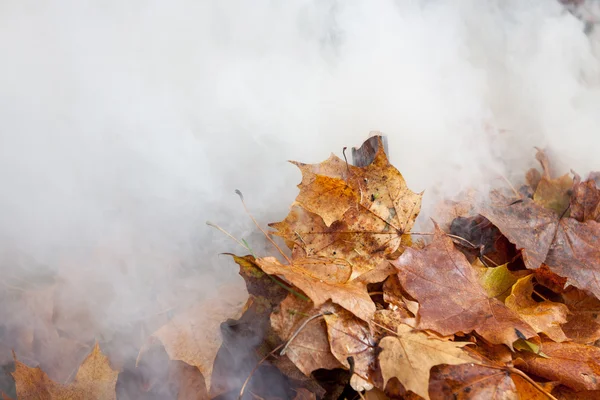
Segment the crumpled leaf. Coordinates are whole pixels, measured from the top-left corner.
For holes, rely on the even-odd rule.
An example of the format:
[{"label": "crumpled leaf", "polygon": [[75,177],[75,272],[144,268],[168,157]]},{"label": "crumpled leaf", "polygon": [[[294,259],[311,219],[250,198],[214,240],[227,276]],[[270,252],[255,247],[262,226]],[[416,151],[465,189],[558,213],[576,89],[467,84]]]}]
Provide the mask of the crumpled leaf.
[{"label": "crumpled leaf", "polygon": [[588,290],[600,298],[600,224],[592,220],[583,223],[571,218],[562,218],[555,212],[545,208],[528,199],[522,199],[515,203],[495,192],[492,196],[493,204],[484,207],[482,214],[496,225],[509,240],[522,250],[523,259],[527,268],[532,269],[538,268],[544,263],[555,273],[568,279],[567,283],[582,289]]},{"label": "crumpled leaf", "polygon": [[567,322],[561,327],[568,338],[582,344],[590,344],[600,339],[600,301],[596,297],[592,296],[581,290],[572,287],[562,295],[565,303],[569,310]]},{"label": "crumpled leaf", "polygon": [[115,390],[117,379],[119,373],[111,368],[107,357],[101,351],[97,343],[92,351],[80,366],[73,382],[67,385],[62,385],[53,381],[39,368],[31,368],[15,359],[15,370],[12,374],[15,380],[18,399],[50,399],[73,400],[108,400],[117,399]]},{"label": "crumpled leaf", "polygon": [[596,347],[584,345],[572,342],[555,343],[555,342],[548,341],[543,343],[543,352],[548,355],[548,358],[537,356],[533,353],[523,352],[519,355],[520,358],[515,361],[515,366],[528,373],[553,381],[558,381],[576,391],[585,390],[596,390],[600,389],[600,349]]},{"label": "crumpled leaf", "polygon": [[349,276],[347,265],[343,260],[330,260],[322,258],[294,260],[294,265],[283,265],[275,257],[266,257],[255,260],[261,269],[268,274],[282,276],[289,282],[304,292],[314,303],[315,307],[319,307],[329,300],[343,307],[358,317],[366,321],[371,319],[375,310],[375,305],[368,294],[366,283],[348,280]]},{"label": "crumpled leaf", "polygon": [[[401,174],[389,163],[379,137],[380,143],[373,162],[365,167],[357,167],[350,165],[334,155],[322,163],[312,165],[295,163],[301,170],[303,177],[299,186],[300,192],[296,200],[296,205],[284,221],[269,225],[278,230],[276,234],[284,238],[288,244],[304,249],[307,257],[316,256],[334,256],[346,258],[354,267],[355,273],[359,275],[373,268],[381,262],[385,256],[396,251],[402,243],[404,235],[409,232],[420,210],[422,194],[415,193],[409,190]],[[404,240],[409,241],[409,237],[405,236]]]},{"label": "crumpled leaf", "polygon": [[533,328],[539,333],[544,333],[551,339],[556,342],[560,342],[568,340],[561,328],[561,324],[563,324],[567,321],[568,307],[564,304],[546,300],[541,302],[537,302],[532,298],[533,290],[533,274],[518,280],[513,287],[510,296],[507,297],[505,301],[506,306],[514,311]]},{"label": "crumpled leaf", "polygon": [[[343,366],[349,369],[352,367],[347,359],[352,356],[353,370],[354,374],[358,375],[366,381],[370,381],[370,372],[374,366],[376,358],[376,344],[372,334],[367,323],[357,318],[351,313],[336,306],[335,313],[324,316],[327,326],[327,330],[332,353]],[[355,390],[359,389],[353,386]]]},{"label": "crumpled leaf", "polygon": [[479,285],[476,274],[463,254],[454,248],[453,241],[436,226],[433,242],[422,250],[407,249],[399,259],[393,263],[398,269],[398,276],[403,288],[420,303],[419,313],[420,321],[418,327],[422,329],[430,329],[445,335],[449,335],[459,332],[467,333],[474,330],[494,345],[503,343],[512,348],[512,343],[522,336],[529,338],[536,337],[536,332],[514,312],[497,299],[489,297],[485,290]]},{"label": "crumpled leaf", "polygon": [[[288,346],[286,350],[286,355],[303,374],[310,376],[311,372],[317,369],[332,369],[342,367],[331,351],[326,324],[323,318],[316,318],[304,326]],[[271,325],[274,330],[283,341],[288,341],[307,319],[320,313],[320,309],[315,309],[312,302],[302,300],[291,294],[281,302],[280,307],[271,314]]]},{"label": "crumpled leaf", "polygon": [[426,399],[429,399],[428,387],[431,367],[442,364],[454,365],[468,363],[475,363],[479,362],[461,348],[471,343],[465,342],[459,342],[443,341],[429,336],[423,332],[417,331],[406,325],[400,325],[396,336],[390,336],[383,338],[380,342],[381,352],[379,356],[379,362],[385,385],[393,377],[397,378],[407,390],[410,390]]},{"label": "crumpled leaf", "polygon": [[248,300],[248,294],[244,287],[237,284],[221,287],[220,292],[225,295],[205,300],[183,312],[176,315],[165,325],[152,334],[151,339],[141,348],[138,360],[151,345],[157,341],[164,347],[171,360],[182,361],[190,365],[197,367],[206,380],[206,386],[209,393],[211,388],[211,379],[214,361],[222,342],[220,324],[229,318],[236,319],[240,317]]}]

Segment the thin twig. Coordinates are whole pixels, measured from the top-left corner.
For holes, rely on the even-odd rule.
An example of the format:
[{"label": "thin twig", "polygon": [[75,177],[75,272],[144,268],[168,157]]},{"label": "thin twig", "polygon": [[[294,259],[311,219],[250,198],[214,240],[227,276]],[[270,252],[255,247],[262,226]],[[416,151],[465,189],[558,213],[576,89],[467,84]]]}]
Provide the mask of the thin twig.
[{"label": "thin twig", "polygon": [[291,266],[292,262],[291,261],[283,251],[275,242],[269,235],[258,223],[249,211],[245,203],[243,195],[241,191],[237,189],[236,188],[235,192],[240,198],[244,208],[246,212],[251,219],[254,223],[261,231],[265,236],[275,247]]},{"label": "thin twig", "polygon": [[240,241],[228,232],[222,228],[220,226],[209,221],[206,221],[206,225],[210,226],[217,229],[232,239],[236,242],[241,246],[245,248],[251,252],[254,257],[254,254],[250,248],[245,244]]},{"label": "thin twig", "polygon": [[249,382],[256,371],[259,367],[267,358],[271,356],[284,345],[282,344],[273,349],[270,353],[269,353],[262,359],[257,363],[245,381],[240,390],[239,397],[238,395],[238,400],[241,400],[243,396],[246,387]]},{"label": "thin twig", "polygon": [[545,390],[536,382],[526,374],[517,368],[504,366],[496,366],[492,365],[482,364],[482,366],[493,369],[496,369],[510,372],[518,375],[524,379],[529,383],[537,390],[552,400],[559,400],[551,394]]},{"label": "thin twig", "polygon": [[[471,248],[475,249],[479,249],[481,248],[477,246],[471,242],[466,239],[459,236],[447,233],[443,233],[446,235],[451,238],[453,238],[461,241],[469,245]],[[432,236],[436,233],[414,232],[410,232],[411,235],[417,235]],[[499,265],[491,259],[485,255],[481,254],[482,258],[483,258],[497,267]]]},{"label": "thin twig", "polygon": [[515,194],[517,198],[522,198],[522,196],[520,194],[514,187],[511,183],[505,176],[501,175],[500,176],[508,185],[514,193]]},{"label": "thin twig", "polygon": [[313,320],[320,317],[333,314],[333,312],[322,312],[324,313],[317,314],[310,317],[305,320],[301,325],[292,335],[285,344],[283,348],[280,353],[281,356],[285,355],[286,352],[288,348],[291,343],[308,323]]}]

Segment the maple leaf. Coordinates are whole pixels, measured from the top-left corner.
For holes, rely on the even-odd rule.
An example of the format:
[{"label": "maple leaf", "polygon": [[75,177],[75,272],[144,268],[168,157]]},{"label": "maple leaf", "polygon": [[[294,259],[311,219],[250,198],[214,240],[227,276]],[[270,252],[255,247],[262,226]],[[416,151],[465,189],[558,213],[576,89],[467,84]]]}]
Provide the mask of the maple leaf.
[{"label": "maple leaf", "polygon": [[528,338],[537,337],[536,332],[514,312],[497,299],[489,297],[485,290],[479,285],[476,274],[464,255],[455,248],[452,240],[436,226],[433,241],[422,250],[407,249],[397,261],[391,263],[398,268],[398,276],[402,286],[420,305],[418,313],[420,319],[418,327],[422,329],[430,329],[445,335],[449,335],[459,332],[469,332],[474,330],[494,345],[504,343],[512,349],[512,343],[523,336]]},{"label": "maple leaf", "polygon": [[[388,161],[380,142],[378,150],[372,163],[364,167],[356,167],[348,164],[334,155],[322,163],[313,165],[294,163],[300,168],[303,177],[299,186],[300,192],[292,209],[284,221],[269,225],[277,230],[276,234],[284,238],[287,242],[305,250],[307,256],[317,255],[326,256],[336,255],[346,258],[355,266],[356,272],[363,272],[372,269],[388,254],[395,252],[403,242],[403,237],[411,228],[419,212],[422,194],[414,193],[408,189],[403,177]],[[309,213],[307,216],[301,209]],[[405,236],[405,241],[410,239]]]},{"label": "maple leaf", "polygon": [[400,325],[396,336],[390,336],[383,338],[380,342],[381,352],[379,356],[379,362],[385,385],[393,377],[397,378],[404,387],[429,400],[428,390],[430,371],[431,367],[441,364],[447,364],[451,365],[467,363],[475,363],[479,362],[461,348],[471,343],[445,341],[429,336],[423,332],[417,331],[406,325]]},{"label": "maple leaf", "polygon": [[521,352],[518,359],[515,360],[515,366],[520,369],[528,373],[553,381],[558,381],[562,384],[578,391],[583,390],[596,390],[600,389],[600,350],[596,347],[584,345],[572,342],[555,343],[550,341],[543,342],[543,351],[549,357],[541,357],[529,352]]},{"label": "maple leaf", "polygon": [[522,250],[523,260],[528,269],[537,269],[544,263],[555,273],[568,279],[567,283],[582,289],[588,290],[600,298],[600,223],[590,220],[583,223],[571,218],[562,218],[555,212],[545,208],[528,199],[523,199],[515,203],[497,193],[492,193],[493,204],[484,207],[482,214],[496,225],[509,240]]},{"label": "maple leaf", "polygon": [[565,212],[569,206],[571,198],[571,190],[573,186],[573,179],[566,174],[556,179],[551,179],[543,177],[538,184],[533,196],[533,201],[546,208],[554,211],[560,215]]},{"label": "maple leaf", "polygon": [[340,259],[333,259],[319,258],[294,260],[294,265],[283,265],[275,257],[266,257],[255,260],[257,264],[267,274],[283,276],[286,280],[304,292],[314,303],[315,307],[319,307],[329,300],[343,307],[365,321],[369,321],[375,311],[375,305],[369,296],[365,282],[355,281],[348,281],[350,275],[347,263]]},{"label": "maple leaf", "polygon": [[76,400],[106,400],[117,399],[115,390],[118,373],[111,368],[107,357],[102,354],[97,343],[92,351],[80,366],[73,382],[67,385],[62,385],[51,380],[39,367],[31,368],[15,359],[15,370],[12,374],[15,380],[18,399],[53,399]]},{"label": "maple leaf", "polygon": [[[281,303],[278,309],[271,314],[271,325],[273,329],[283,341],[293,340],[288,344],[285,353],[301,372],[308,376],[316,369],[332,369],[342,367],[331,351],[325,322],[321,317],[310,321],[300,330],[301,326],[307,319],[319,314],[320,310],[314,308],[314,304],[309,301],[305,301],[290,294]],[[291,338],[298,331],[297,335]]]},{"label": "maple leaf", "polygon": [[[349,369],[352,368],[354,373],[358,375],[366,381],[370,381],[370,373],[375,363],[375,356],[376,344],[367,323],[357,318],[351,313],[336,306],[335,313],[324,316],[327,326],[327,330],[332,353],[342,365]],[[350,365],[349,358],[352,358],[352,365]],[[351,384],[355,390],[360,390],[353,385]]]},{"label": "maple leaf", "polygon": [[567,337],[579,343],[586,344],[591,344],[600,338],[600,300],[588,294],[581,290],[572,287],[562,295],[564,301],[569,310],[567,321],[562,327]]},{"label": "maple leaf", "polygon": [[505,301],[506,306],[514,311],[533,328],[539,333],[544,333],[551,339],[556,342],[561,342],[567,340],[567,338],[559,325],[567,322],[568,307],[564,304],[546,300],[541,302],[537,302],[532,298],[533,290],[533,274],[523,278],[519,279],[512,289],[510,296],[507,297]]},{"label": "maple leaf", "polygon": [[211,379],[214,361],[222,342],[220,324],[230,318],[235,319],[241,316],[248,299],[247,291],[241,286],[235,284],[228,287],[222,287],[220,291],[226,295],[205,300],[181,313],[175,315],[168,323],[157,330],[140,350],[138,361],[149,348],[158,341],[163,346],[171,360],[184,362],[192,366],[197,367],[206,380],[206,387],[210,392],[211,386]]}]

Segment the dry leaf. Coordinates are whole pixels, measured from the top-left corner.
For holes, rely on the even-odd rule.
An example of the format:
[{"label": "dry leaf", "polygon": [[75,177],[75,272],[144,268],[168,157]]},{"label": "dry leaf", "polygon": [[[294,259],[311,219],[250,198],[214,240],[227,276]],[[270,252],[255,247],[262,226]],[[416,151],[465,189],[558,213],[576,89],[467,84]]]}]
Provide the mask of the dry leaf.
[{"label": "dry leaf", "polygon": [[261,269],[267,274],[283,276],[286,280],[304,292],[314,303],[315,307],[319,307],[329,300],[343,307],[358,317],[366,321],[371,319],[375,310],[375,305],[368,294],[366,283],[348,281],[349,276],[346,268],[340,268],[336,277],[336,268],[341,265],[347,265],[341,260],[328,260],[323,258],[294,260],[294,265],[283,265],[275,257],[266,257],[255,260]]},{"label": "dry leaf", "polygon": [[516,360],[515,365],[524,371],[552,381],[558,381],[576,391],[587,390],[600,390],[600,349],[594,347],[571,342],[557,343],[548,341],[543,343],[543,352],[549,356],[543,357],[527,352],[520,352],[520,358]]},{"label": "dry leaf", "polygon": [[[331,351],[325,321],[321,318],[316,318],[306,324],[288,346],[286,350],[286,355],[303,374],[310,376],[311,372],[317,369],[332,369],[342,367]],[[320,309],[315,309],[312,302],[300,299],[291,294],[281,302],[280,307],[271,314],[271,325],[274,330],[283,341],[287,342],[292,336],[309,318],[320,313]]]},{"label": "dry leaf", "polygon": [[600,192],[594,180],[588,179],[587,181],[581,182],[576,182],[573,188],[573,194],[571,197],[571,202],[570,213],[571,217],[581,222],[593,220],[600,222]]},{"label": "dry leaf", "polygon": [[154,340],[158,340],[165,349],[171,360],[178,360],[197,367],[206,380],[206,387],[210,392],[210,383],[214,361],[222,340],[220,324],[229,318],[234,319],[240,318],[249,295],[243,286],[235,284],[219,289],[222,296],[209,299],[202,302],[177,315],[170,321],[153,334],[150,341],[140,350],[139,359],[150,346]]},{"label": "dry leaf", "polygon": [[18,398],[23,400],[32,399],[90,400],[107,400],[116,399],[115,387],[119,371],[113,371],[106,356],[102,354],[97,343],[92,351],[80,366],[73,382],[67,385],[62,385],[54,382],[39,368],[31,368],[15,359],[15,370],[12,374],[15,380]]},{"label": "dry leaf", "polygon": [[389,336],[382,339],[380,343],[382,351],[379,357],[380,366],[384,381],[384,386],[391,378],[396,377],[405,388],[427,399],[429,398],[428,391],[430,368],[436,365],[445,364],[454,365],[468,363],[476,363],[478,362],[462,349],[469,342],[457,342],[443,341],[413,329],[406,325],[400,325],[396,336]]},{"label": "dry leaf", "polygon": [[539,303],[532,298],[533,290],[532,275],[519,279],[512,289],[511,295],[507,297],[505,302],[506,306],[514,311],[533,328],[539,333],[545,333],[552,341],[561,342],[567,340],[567,338],[562,330],[560,325],[567,321],[567,315],[569,311],[565,304],[545,300]]},{"label": "dry leaf", "polygon": [[435,400],[453,399],[460,400],[474,399],[505,400],[517,400],[521,399],[514,382],[511,378],[511,374],[504,370],[490,368],[482,365],[470,364],[463,364],[461,365],[442,365],[436,366],[431,369],[431,378],[429,388],[430,399]]},{"label": "dry leaf", "polygon": [[583,344],[590,344],[600,339],[600,300],[592,296],[581,290],[572,287],[567,292],[563,293],[563,299],[569,310],[569,314],[567,318],[567,323],[562,326],[562,328],[568,338]]},{"label": "dry leaf", "polygon": [[544,177],[540,180],[533,197],[534,202],[546,208],[554,211],[559,215],[565,212],[569,206],[571,198],[570,194],[573,186],[573,179],[566,174],[556,179],[548,179]]},{"label": "dry leaf", "polygon": [[536,337],[536,332],[515,313],[495,298],[490,298],[478,282],[477,276],[463,254],[454,248],[453,241],[436,227],[433,242],[422,250],[407,249],[404,253],[394,264],[399,269],[398,276],[403,288],[420,303],[419,314],[420,319],[418,327],[422,329],[430,329],[445,335],[475,330],[487,340],[495,344],[503,343],[512,348],[512,343],[522,336],[529,338]]}]

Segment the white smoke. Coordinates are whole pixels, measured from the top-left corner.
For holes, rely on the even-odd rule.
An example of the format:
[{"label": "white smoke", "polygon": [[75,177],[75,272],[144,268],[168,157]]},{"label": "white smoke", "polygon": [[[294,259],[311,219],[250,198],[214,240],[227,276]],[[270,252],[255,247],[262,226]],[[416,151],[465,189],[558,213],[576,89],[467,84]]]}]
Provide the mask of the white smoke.
[{"label": "white smoke", "polygon": [[[563,165],[582,173],[599,168],[600,120],[599,64],[596,34],[585,35],[584,24],[554,0],[440,0],[364,1],[302,0],[286,2],[223,0],[40,2],[29,0],[0,1],[0,87],[0,243],[6,288],[46,272],[62,282],[60,309],[64,316],[63,329],[88,330],[101,337],[136,319],[201,299],[221,282],[236,278],[236,268],[220,251],[244,252],[235,243],[205,225],[206,219],[218,223],[237,237],[247,238],[262,255],[266,250],[233,191],[239,188],[261,224],[282,219],[295,195],[300,175],[287,159],[318,163],[345,146],[359,146],[372,129],[388,134],[391,159],[415,191],[425,190],[425,216],[441,197],[456,195],[461,189],[519,175],[533,162],[534,146],[549,147]],[[29,323],[19,318],[21,303],[2,303],[3,311],[15,325]],[[4,336],[6,348],[15,347],[13,339]],[[73,316],[87,315],[84,327]]]}]

